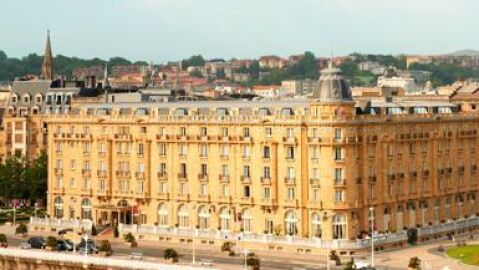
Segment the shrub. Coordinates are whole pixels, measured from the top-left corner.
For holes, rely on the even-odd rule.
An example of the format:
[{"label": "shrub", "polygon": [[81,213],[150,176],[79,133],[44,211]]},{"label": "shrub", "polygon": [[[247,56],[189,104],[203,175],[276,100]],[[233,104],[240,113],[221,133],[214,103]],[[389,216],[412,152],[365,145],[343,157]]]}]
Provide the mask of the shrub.
[{"label": "shrub", "polygon": [[124,241],[128,243],[134,243],[136,240],[134,236],[130,233],[129,233],[125,235],[124,236]]},{"label": "shrub", "polygon": [[233,245],[233,243],[231,242],[226,241],[228,242],[224,242],[221,247],[221,250],[222,252],[231,251],[231,249]]},{"label": "shrub", "polygon": [[107,253],[112,252],[112,248],[111,245],[108,240],[105,240],[104,242],[103,240],[99,248],[99,251],[107,252],[109,252]]},{"label": "shrub", "polygon": [[408,266],[410,269],[421,270],[421,265],[420,267],[421,261],[417,256],[410,258]]},{"label": "shrub", "polygon": [[117,226],[114,226],[113,233],[115,238],[118,238],[119,236],[119,231]]},{"label": "shrub", "polygon": [[18,225],[15,231],[15,234],[24,234],[28,233],[28,229],[27,225],[26,225],[22,223]]},{"label": "shrub", "polygon": [[259,258],[258,258],[255,256],[249,256],[246,261],[247,265],[248,266],[256,270],[259,269],[260,269],[260,262]]},{"label": "shrub", "polygon": [[8,240],[7,242],[7,238],[5,234],[0,234],[0,244],[7,244]]},{"label": "shrub", "polygon": [[96,236],[97,235],[97,231],[95,226],[93,224],[91,230],[91,235],[94,236]]},{"label": "shrub", "polygon": [[169,249],[165,249],[164,252],[163,256],[165,260],[171,259],[176,260],[178,258],[178,254],[175,249],[167,248]]},{"label": "shrub", "polygon": [[337,254],[335,250],[331,250],[329,255],[329,259],[336,262],[336,265],[340,265],[341,263],[340,258]]},{"label": "shrub", "polygon": [[46,243],[45,243],[47,247],[56,247],[57,245],[57,240],[56,238],[52,236],[48,236],[46,240]]}]

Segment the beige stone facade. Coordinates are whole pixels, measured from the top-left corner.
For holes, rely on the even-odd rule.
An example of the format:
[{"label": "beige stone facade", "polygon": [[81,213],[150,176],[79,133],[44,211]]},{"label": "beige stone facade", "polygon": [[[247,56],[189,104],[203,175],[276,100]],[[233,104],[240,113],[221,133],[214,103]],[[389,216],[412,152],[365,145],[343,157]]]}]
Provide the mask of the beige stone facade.
[{"label": "beige stone facade", "polygon": [[157,105],[147,104],[103,106],[87,104],[78,113],[67,115],[53,115],[48,118],[49,187],[48,210],[51,216],[66,219],[92,219],[96,224],[128,223],[157,225],[161,227],[193,228],[263,234],[292,234],[300,237],[330,239],[353,239],[370,228],[370,207],[374,209],[375,230],[389,232],[459,219],[476,214],[478,183],[475,153],[478,148],[477,131],[479,127],[479,114],[446,112],[440,105],[429,104],[425,113],[419,114],[416,103],[399,115],[391,115],[386,107],[376,115],[358,114],[353,102],[284,101],[280,102],[204,102]]}]

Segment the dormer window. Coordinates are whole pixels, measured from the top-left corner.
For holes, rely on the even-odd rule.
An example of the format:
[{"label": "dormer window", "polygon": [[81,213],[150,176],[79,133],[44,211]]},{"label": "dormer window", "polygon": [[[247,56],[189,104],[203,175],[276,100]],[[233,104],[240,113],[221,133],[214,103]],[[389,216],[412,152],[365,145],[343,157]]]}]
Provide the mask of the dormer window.
[{"label": "dormer window", "polygon": [[35,99],[35,101],[37,104],[42,103],[42,96],[41,95],[37,95]]},{"label": "dormer window", "polygon": [[264,116],[270,115],[271,114],[269,109],[267,108],[260,108],[259,111],[259,115]]},{"label": "dormer window", "polygon": [[17,102],[17,96],[15,95],[11,97],[11,102],[12,104],[16,104]]},{"label": "dormer window", "polygon": [[186,108],[179,108],[176,110],[176,114],[179,116],[187,116],[188,114],[188,112]]},{"label": "dormer window", "polygon": [[225,116],[229,114],[228,109],[226,108],[217,108],[216,110],[216,114],[219,116]]},{"label": "dormer window", "polygon": [[148,109],[144,108],[141,108],[137,109],[137,115],[139,116],[143,116],[148,115]]},{"label": "dormer window", "polygon": [[290,116],[294,115],[294,111],[290,108],[282,108],[281,111],[281,115],[284,116]]},{"label": "dormer window", "polygon": [[29,103],[30,101],[30,97],[27,93],[27,95],[24,95],[23,98],[23,102],[25,103]]}]

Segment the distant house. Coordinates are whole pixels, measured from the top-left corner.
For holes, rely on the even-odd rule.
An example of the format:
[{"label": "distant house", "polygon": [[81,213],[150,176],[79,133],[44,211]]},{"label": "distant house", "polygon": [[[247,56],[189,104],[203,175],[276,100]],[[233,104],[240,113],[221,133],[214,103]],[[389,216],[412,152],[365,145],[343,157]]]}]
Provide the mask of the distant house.
[{"label": "distant house", "polygon": [[268,98],[276,98],[280,96],[280,90],[281,86],[279,85],[256,85],[258,86],[253,86],[250,90],[250,92],[258,96]]},{"label": "distant house", "polygon": [[272,55],[268,55],[270,56],[264,56],[260,57],[259,62],[260,67],[263,68],[283,68],[287,66],[288,62],[287,60],[282,58],[278,56]]}]

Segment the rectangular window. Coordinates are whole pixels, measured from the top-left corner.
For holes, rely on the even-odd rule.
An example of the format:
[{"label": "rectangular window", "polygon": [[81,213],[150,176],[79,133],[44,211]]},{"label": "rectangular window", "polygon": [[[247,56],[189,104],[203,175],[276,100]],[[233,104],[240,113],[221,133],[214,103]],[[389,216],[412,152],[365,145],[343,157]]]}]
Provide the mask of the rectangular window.
[{"label": "rectangular window", "polygon": [[335,128],[334,133],[335,139],[341,139],[342,137],[342,129],[340,128]]},{"label": "rectangular window", "polygon": [[270,168],[269,166],[265,166],[263,172],[263,177],[267,179],[268,179],[272,178],[270,176]]},{"label": "rectangular window", "polygon": [[287,197],[290,201],[291,200],[295,199],[295,188],[294,188],[291,187],[287,189]]},{"label": "rectangular window", "polygon": [[179,135],[182,136],[182,137],[187,135],[186,127],[180,127],[179,131]]},{"label": "rectangular window", "polygon": [[243,128],[243,137],[245,138],[249,138],[250,136],[250,129],[248,128]]},{"label": "rectangular window", "polygon": [[160,182],[159,188],[159,192],[163,194],[167,193],[167,182],[161,181],[163,182]]},{"label": "rectangular window", "polygon": [[200,157],[207,157],[207,145],[205,144],[201,144],[200,147]]},{"label": "rectangular window", "polygon": [[185,177],[187,176],[187,170],[186,163],[180,163],[180,176]]},{"label": "rectangular window", "polygon": [[271,188],[269,187],[264,187],[263,190],[263,198],[266,199],[270,199],[271,197]]},{"label": "rectangular window", "polygon": [[229,155],[229,146],[227,145],[222,145],[221,148],[221,153],[222,157],[228,157]]},{"label": "rectangular window", "polygon": [[159,155],[162,156],[166,156],[167,154],[167,148],[166,143],[160,143],[159,146]]},{"label": "rectangular window", "polygon": [[243,175],[245,178],[249,178],[250,176],[250,166],[248,165],[244,165],[243,168]]},{"label": "rectangular window", "polygon": [[294,136],[294,129],[292,128],[287,128],[286,131],[286,137],[289,138],[293,138]]},{"label": "rectangular window", "polygon": [[265,129],[265,137],[272,137],[272,128],[268,127],[266,128]]},{"label": "rectangular window", "polygon": [[201,184],[200,187],[200,194],[204,196],[208,195],[207,184]]},{"label": "rectangular window", "polygon": [[221,133],[223,137],[225,137],[229,136],[229,132],[228,128],[223,127],[221,130]]},{"label": "rectangular window", "polygon": [[226,197],[227,196],[229,196],[229,184],[222,184],[221,191],[222,189],[222,195]]},{"label": "rectangular window", "polygon": [[166,163],[160,163],[159,169],[159,173],[163,175],[165,175],[167,172],[166,167]]},{"label": "rectangular window", "polygon": [[342,149],[343,148],[337,147],[335,148],[334,149],[334,159],[335,161],[339,161],[343,160]]},{"label": "rectangular window", "polygon": [[295,179],[295,168],[293,167],[287,167],[287,178],[290,179]]},{"label": "rectangular window", "polygon": [[251,153],[250,148],[250,146],[245,145],[244,147],[243,145],[243,157],[245,158],[249,158],[250,156],[250,151]]},{"label": "rectangular window", "polygon": [[221,167],[221,172],[223,176],[228,176],[229,174],[229,168],[227,164],[223,164]]},{"label": "rectangular window", "polygon": [[181,143],[179,146],[179,155],[182,156],[186,156],[187,154],[187,145],[185,143]]},{"label": "rectangular window", "polygon": [[263,151],[263,158],[268,159],[270,158],[270,147],[268,146],[264,146]]},{"label": "rectangular window", "polygon": [[319,202],[320,197],[319,190],[318,188],[313,188],[311,191],[311,200],[314,202]]},{"label": "rectangular window", "polygon": [[286,149],[286,159],[294,159],[294,147],[290,146],[289,145]]},{"label": "rectangular window", "polygon": [[207,136],[207,128],[205,127],[201,127],[200,130],[200,136],[204,137]]},{"label": "rectangular window", "polygon": [[144,144],[142,143],[138,143],[138,149],[137,154],[140,155],[144,155]]},{"label": "rectangular window", "polygon": [[245,198],[249,198],[251,196],[250,191],[250,187],[249,185],[245,185],[243,188],[243,197]]},{"label": "rectangular window", "polygon": [[341,181],[343,178],[343,169],[341,168],[336,168],[334,169],[335,181]]},{"label": "rectangular window", "polygon": [[207,164],[201,164],[201,176],[206,177],[208,174]]}]

